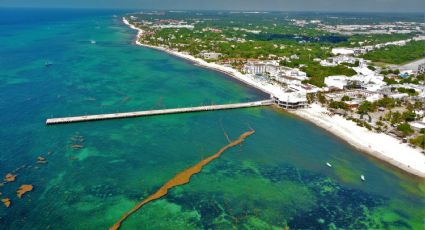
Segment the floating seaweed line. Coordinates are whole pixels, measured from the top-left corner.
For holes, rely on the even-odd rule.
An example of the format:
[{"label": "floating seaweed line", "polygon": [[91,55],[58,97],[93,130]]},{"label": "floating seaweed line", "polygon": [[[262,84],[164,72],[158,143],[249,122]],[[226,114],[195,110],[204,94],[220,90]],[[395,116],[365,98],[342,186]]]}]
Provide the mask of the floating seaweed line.
[{"label": "floating seaweed line", "polygon": [[177,186],[183,185],[189,182],[192,175],[199,173],[205,165],[209,164],[209,163],[218,158],[228,149],[238,145],[242,143],[248,136],[252,135],[256,131],[252,130],[242,134],[238,139],[221,148],[218,152],[207,158],[201,161],[195,165],[179,173],[166,183],[158,190],[156,192],[140,202],[133,208],[129,211],[124,214],[114,225],[110,227],[110,230],[115,230],[119,229],[122,223],[131,215],[137,211],[141,208],[146,204],[150,202],[158,199],[164,196],[168,193],[169,189],[173,188]]}]

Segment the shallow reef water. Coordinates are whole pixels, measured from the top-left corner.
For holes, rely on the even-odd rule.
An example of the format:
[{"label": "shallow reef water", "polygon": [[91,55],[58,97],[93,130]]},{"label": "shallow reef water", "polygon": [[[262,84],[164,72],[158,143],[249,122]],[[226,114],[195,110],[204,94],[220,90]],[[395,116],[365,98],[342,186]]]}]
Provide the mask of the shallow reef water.
[{"label": "shallow reef water", "polygon": [[[121,216],[180,172],[213,154],[229,143],[226,134],[232,141],[251,127],[256,132],[242,143],[227,151],[218,159],[205,166],[201,172],[192,177],[190,183],[171,189],[167,195],[144,206],[128,218],[120,229],[281,229],[287,226],[291,229],[423,229],[425,214],[425,190],[424,182],[377,161],[350,147],[346,143],[309,123],[275,108],[269,107],[161,116],[50,126],[45,126],[45,119],[52,117],[131,111],[209,104],[220,104],[261,100],[269,97],[224,75],[197,67],[187,62],[157,51],[135,46],[133,42],[135,33],[121,23],[120,18],[125,12],[113,11],[0,9],[0,16],[0,124],[0,175],[17,174],[15,181],[0,186],[1,198],[10,198],[10,207],[0,206],[0,223],[3,229],[105,229],[111,227]],[[18,199],[15,191],[22,185],[32,185],[34,189]],[[360,174],[367,176],[365,183],[360,180]],[[37,163],[41,155],[46,163]],[[332,162],[333,168],[326,167],[326,162]],[[52,62],[47,68],[45,62]]]}]

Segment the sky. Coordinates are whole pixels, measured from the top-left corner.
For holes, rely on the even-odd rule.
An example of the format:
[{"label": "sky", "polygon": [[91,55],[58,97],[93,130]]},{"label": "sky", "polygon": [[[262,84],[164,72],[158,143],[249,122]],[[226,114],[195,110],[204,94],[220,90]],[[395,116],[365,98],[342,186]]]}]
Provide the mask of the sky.
[{"label": "sky", "polygon": [[154,9],[177,10],[227,10],[284,11],[314,11],[373,12],[425,12],[425,0],[0,0],[0,7],[26,7],[79,8],[114,8],[137,9]]}]

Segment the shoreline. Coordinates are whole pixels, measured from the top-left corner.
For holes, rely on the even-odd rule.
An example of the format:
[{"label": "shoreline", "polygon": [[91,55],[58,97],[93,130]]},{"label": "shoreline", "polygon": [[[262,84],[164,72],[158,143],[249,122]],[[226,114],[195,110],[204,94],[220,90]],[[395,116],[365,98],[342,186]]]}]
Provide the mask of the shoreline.
[{"label": "shoreline", "polygon": [[330,112],[325,108],[317,104],[312,104],[310,108],[293,111],[290,113],[310,122],[319,127],[334,135],[360,151],[365,153],[370,156],[381,161],[419,178],[425,179],[425,155],[419,149],[410,147],[407,143],[400,143],[400,140],[386,134],[373,132],[363,127],[361,127],[352,121],[346,119],[339,115],[335,115],[331,116],[326,113]]},{"label": "shoreline", "polygon": [[[288,112],[308,121],[322,128],[335,135],[357,149],[363,152],[413,175],[425,179],[425,154],[422,154],[420,150],[411,147],[407,144],[401,142],[395,138],[385,134],[372,132],[362,127],[357,126],[354,122],[347,120],[340,116],[336,115],[331,117],[324,114],[329,111],[317,104],[313,104],[310,108],[295,110],[287,110]],[[196,65],[223,73],[229,76],[261,91],[270,95],[278,94],[279,87],[272,85],[267,85],[257,82],[236,70],[230,67],[223,66],[215,63],[209,63],[199,58],[161,47],[139,43],[139,38],[143,35],[144,31],[131,24],[123,17],[122,22],[137,32],[136,45],[154,49],[165,52],[169,54],[189,61]]]},{"label": "shoreline", "polygon": [[130,27],[132,29],[138,31],[136,42],[135,40],[136,45],[153,49],[161,51],[169,54],[173,56],[181,58],[191,62],[201,67],[209,69],[220,72],[240,81],[265,93],[273,96],[275,90],[269,86],[265,85],[261,85],[256,82],[252,79],[247,77],[243,74],[236,70],[230,67],[223,66],[215,63],[209,63],[202,59],[194,57],[190,55],[168,49],[161,47],[144,44],[139,41],[139,37],[143,35],[144,31],[132,25],[123,17],[123,23]]}]

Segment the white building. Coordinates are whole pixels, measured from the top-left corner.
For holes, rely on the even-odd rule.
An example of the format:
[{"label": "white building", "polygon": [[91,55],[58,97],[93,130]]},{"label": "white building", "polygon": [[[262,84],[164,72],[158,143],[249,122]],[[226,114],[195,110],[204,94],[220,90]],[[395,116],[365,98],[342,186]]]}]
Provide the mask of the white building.
[{"label": "white building", "polygon": [[363,88],[364,88],[370,91],[377,91],[387,84],[384,81],[384,76],[380,75],[378,75],[373,71],[368,68],[365,63],[360,63],[362,64],[358,67],[353,67],[353,68],[357,73],[358,74],[350,78],[352,79],[350,80],[360,82],[363,84]]},{"label": "white building", "polygon": [[293,109],[304,108],[308,106],[307,98],[305,93],[295,92],[281,92],[281,93],[274,95],[273,98],[274,99],[276,104],[281,107],[287,109]]},{"label": "white building", "polygon": [[279,63],[276,61],[260,61],[256,62],[249,62],[243,67],[243,71],[246,73],[251,74],[262,74],[267,72],[270,73],[274,73],[279,71],[280,69]]},{"label": "white building", "polygon": [[180,24],[163,24],[159,25],[155,25],[151,27],[153,28],[166,29],[168,28],[169,30],[170,28],[175,29],[183,29],[183,28],[187,29],[192,30],[194,29],[194,25]]},{"label": "white building", "polygon": [[330,76],[326,77],[324,83],[325,81],[326,86],[331,87],[337,88],[340,89],[344,89],[344,87],[348,85],[348,79],[350,78],[344,75],[340,75],[338,76]]},{"label": "white building", "polygon": [[331,54],[338,55],[354,55],[354,49],[348,48],[333,48],[331,52],[333,53]]},{"label": "white building", "polygon": [[276,81],[290,85],[295,84],[301,84],[303,80],[308,80],[307,74],[304,72],[300,71],[297,69],[292,69],[290,70],[285,71],[281,71],[276,75],[274,76]]},{"label": "white building", "polygon": [[358,61],[360,63],[364,62],[364,60],[360,58],[356,58],[351,56],[343,55],[338,55],[340,56],[332,57],[331,57],[325,60],[320,61],[320,64],[323,66],[336,66],[343,63],[355,64]]},{"label": "white building", "polygon": [[387,96],[394,99],[401,99],[405,98],[409,96],[407,93],[394,93]]},{"label": "white building", "polygon": [[353,69],[358,75],[367,76],[371,76],[375,75],[375,72],[371,70],[365,65],[361,65],[358,67],[353,67]]},{"label": "white building", "polygon": [[222,55],[221,53],[211,52],[201,52],[200,55],[203,59],[210,60],[212,60],[220,58]]}]

